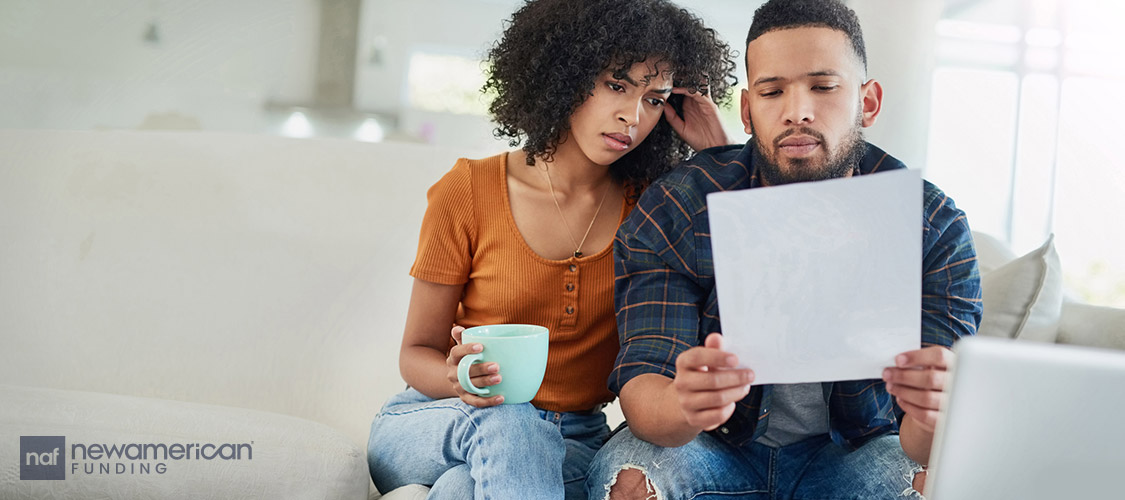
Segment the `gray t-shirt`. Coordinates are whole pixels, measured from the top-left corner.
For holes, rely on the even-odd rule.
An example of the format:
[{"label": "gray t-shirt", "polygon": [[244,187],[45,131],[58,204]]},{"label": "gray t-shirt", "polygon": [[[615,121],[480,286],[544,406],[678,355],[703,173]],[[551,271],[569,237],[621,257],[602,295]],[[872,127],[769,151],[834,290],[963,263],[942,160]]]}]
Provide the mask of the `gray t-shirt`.
[{"label": "gray t-shirt", "polygon": [[828,406],[825,400],[822,383],[802,383],[800,384],[777,384],[773,386],[770,412],[768,417],[766,433],[755,442],[772,447],[780,447],[795,443],[810,437],[827,433],[829,429],[828,416]]}]

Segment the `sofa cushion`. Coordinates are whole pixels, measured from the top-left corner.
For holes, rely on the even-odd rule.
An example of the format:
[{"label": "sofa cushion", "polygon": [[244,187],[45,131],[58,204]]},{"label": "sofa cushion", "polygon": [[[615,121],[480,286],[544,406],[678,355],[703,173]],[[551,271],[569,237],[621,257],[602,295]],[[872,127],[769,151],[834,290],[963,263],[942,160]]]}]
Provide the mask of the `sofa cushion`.
[{"label": "sofa cushion", "polygon": [[[20,436],[60,436],[66,440],[61,448],[63,480],[21,480],[19,467],[0,467],[0,498],[112,498],[135,499],[188,497],[193,498],[267,498],[366,499],[370,482],[364,456],[343,434],[325,425],[281,414],[219,406],[97,393],[0,385],[0,428],[6,430],[0,442],[0,458],[25,457]],[[93,446],[115,446],[119,451],[111,457]]]},{"label": "sofa cushion", "polygon": [[1043,245],[1029,253],[991,270],[982,270],[983,319],[978,331],[980,335],[1050,342],[1056,342],[1063,298],[1062,287],[1061,266],[1051,235]]}]

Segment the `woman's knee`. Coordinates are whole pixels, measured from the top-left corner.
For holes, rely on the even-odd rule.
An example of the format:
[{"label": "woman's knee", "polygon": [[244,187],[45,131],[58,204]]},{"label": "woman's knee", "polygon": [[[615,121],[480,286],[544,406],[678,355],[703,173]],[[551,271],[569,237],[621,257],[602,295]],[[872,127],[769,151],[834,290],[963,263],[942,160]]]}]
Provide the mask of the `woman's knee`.
[{"label": "woman's knee", "polygon": [[506,432],[533,431],[545,426],[553,427],[541,417],[538,409],[527,403],[515,405],[500,405],[483,408],[478,408],[467,405],[463,405],[465,413],[475,425],[481,428],[493,428],[499,432]]}]

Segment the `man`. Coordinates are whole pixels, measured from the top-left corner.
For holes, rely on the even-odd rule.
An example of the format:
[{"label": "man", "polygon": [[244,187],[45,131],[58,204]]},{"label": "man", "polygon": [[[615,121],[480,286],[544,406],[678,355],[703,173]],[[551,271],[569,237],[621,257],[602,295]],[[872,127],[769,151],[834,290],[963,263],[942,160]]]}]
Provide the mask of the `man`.
[{"label": "man", "polygon": [[608,385],[618,394],[629,427],[616,434],[597,455],[587,483],[591,498],[595,498],[709,498],[889,498],[916,495],[924,480],[922,469],[928,458],[953,341],[975,333],[981,314],[979,277],[970,232],[963,213],[936,186],[925,182],[923,205],[922,348],[900,354],[879,380],[756,386],[752,367],[740,369],[737,357],[723,349],[705,200],[707,193],[862,175],[905,167],[900,162],[863,139],[862,128],[873,125],[880,110],[882,90],[878,82],[866,79],[866,55],[856,14],[837,0],[771,0],[755,12],[746,47],[748,87],[741,95],[741,117],[752,138],[746,145],[711,148],[648,187],[616,239],[616,307],[621,349]]}]

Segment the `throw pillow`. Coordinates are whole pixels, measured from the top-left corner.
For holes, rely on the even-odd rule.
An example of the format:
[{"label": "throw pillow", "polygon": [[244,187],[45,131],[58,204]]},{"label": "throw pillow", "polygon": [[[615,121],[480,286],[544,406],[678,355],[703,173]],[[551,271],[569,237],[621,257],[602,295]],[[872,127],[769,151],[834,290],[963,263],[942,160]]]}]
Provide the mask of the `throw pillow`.
[{"label": "throw pillow", "polygon": [[972,236],[977,256],[979,269],[982,274],[987,273],[996,269],[1013,260],[1017,257],[1010,249],[1007,244],[988,234],[974,231]]},{"label": "throw pillow", "polygon": [[996,269],[982,273],[983,318],[978,331],[980,335],[1040,341],[1054,343],[1057,338],[1063,298],[1061,268],[1058,255],[1053,244],[1053,233],[1042,246]]}]

